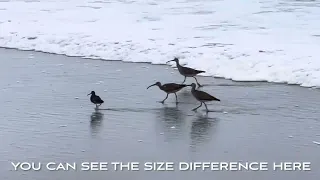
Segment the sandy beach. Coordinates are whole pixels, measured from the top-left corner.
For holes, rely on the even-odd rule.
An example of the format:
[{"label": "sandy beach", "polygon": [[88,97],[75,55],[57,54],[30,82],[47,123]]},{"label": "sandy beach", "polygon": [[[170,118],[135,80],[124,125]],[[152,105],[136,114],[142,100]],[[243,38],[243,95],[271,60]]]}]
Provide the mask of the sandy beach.
[{"label": "sandy beach", "polygon": [[[297,180],[305,179],[316,180],[320,175],[319,145],[315,142],[320,142],[320,90],[290,85],[255,82],[237,82],[209,77],[198,77],[199,82],[206,85],[200,89],[220,98],[221,102],[209,103],[208,107],[212,112],[206,114],[203,106],[196,113],[190,110],[199,105],[191,94],[189,86],[177,94],[180,103],[176,106],[174,95],[170,95],[164,104],[157,103],[166,97],[158,87],[146,88],[157,81],[164,83],[174,82],[179,83],[183,81],[183,77],[174,69],[165,65],[154,65],[143,63],[131,63],[86,59],[28,51],[21,51],[10,49],[0,49],[0,58],[2,62],[0,69],[1,110],[0,133],[1,142],[0,151],[0,179],[5,180],[31,179],[36,180],[78,179],[83,180],[121,179],[158,180],[166,178],[171,179],[234,179],[245,180],[249,179],[280,180],[286,179]],[[232,161],[257,162],[311,162],[311,171],[298,171],[290,172],[282,171],[248,172],[244,171],[228,172],[175,171],[171,172],[119,171],[96,172],[72,171],[50,172],[46,170],[36,171],[15,171],[10,162],[91,162],[155,162],[159,161],[186,162],[228,162]],[[87,94],[93,90],[106,102],[96,111]],[[195,81],[189,78],[187,84]]]}]

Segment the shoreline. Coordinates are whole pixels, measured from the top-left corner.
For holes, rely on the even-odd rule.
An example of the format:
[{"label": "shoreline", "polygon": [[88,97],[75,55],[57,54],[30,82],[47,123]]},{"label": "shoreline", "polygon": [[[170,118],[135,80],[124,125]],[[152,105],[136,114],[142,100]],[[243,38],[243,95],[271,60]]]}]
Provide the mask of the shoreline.
[{"label": "shoreline", "polygon": [[[81,56],[71,56],[64,54],[59,54],[41,51],[35,50],[25,50],[17,48],[4,47],[0,47],[0,49],[16,50],[18,51],[31,52],[42,53],[46,54],[62,56],[74,58],[79,58],[92,60],[101,61],[111,62],[115,61],[119,61],[125,63],[144,64],[160,66],[165,66],[175,69],[177,68],[171,66],[167,64],[154,64],[150,62],[137,62],[118,60],[104,59],[100,58],[96,58]],[[197,77],[199,76],[202,77],[213,77],[214,79],[218,79],[229,80],[233,82],[240,83],[263,83],[278,84],[282,85],[280,84],[291,86],[296,86],[309,89],[313,89],[318,90],[320,91],[320,86],[315,86],[309,87],[301,86],[301,84],[291,84],[284,82],[270,82],[266,80],[260,81],[238,81],[217,76],[209,76],[199,74]]]},{"label": "shoreline", "polygon": [[[158,180],[169,179],[207,179],[211,178],[244,180],[249,179],[276,180],[287,179],[298,180],[303,178],[317,180],[320,174],[320,161],[317,157],[320,146],[316,142],[320,142],[320,111],[320,92],[316,90],[282,84],[252,82],[244,83],[209,77],[199,77],[198,81],[205,86],[200,89],[220,98],[221,102],[208,103],[208,108],[213,111],[206,114],[203,106],[196,112],[190,111],[200,104],[190,93],[190,87],[177,93],[180,104],[176,105],[174,95],[170,95],[163,105],[157,102],[165,98],[165,94],[156,87],[145,89],[157,81],[165,83],[183,81],[183,77],[173,68],[148,64],[130,63],[119,61],[93,61],[82,58],[36,52],[0,49],[0,57],[4,65],[0,67],[0,76],[4,78],[0,83],[0,97],[3,107],[0,112],[4,118],[0,122],[2,145],[0,151],[0,178],[4,180],[20,180],[22,175],[25,179],[41,180],[70,179],[126,179],[130,178],[143,180],[152,179]],[[231,173],[222,171],[213,173],[203,173],[198,171],[178,172],[180,171],[158,173],[141,171],[133,172],[128,171],[114,172],[54,172],[54,176],[49,175],[47,171],[14,171],[10,162],[53,162],[141,162],[213,162],[311,162],[311,171],[300,172],[270,171],[246,172],[236,171]],[[94,107],[87,95],[93,89],[105,102],[97,112]],[[194,82],[193,79],[187,79],[186,83]]]}]

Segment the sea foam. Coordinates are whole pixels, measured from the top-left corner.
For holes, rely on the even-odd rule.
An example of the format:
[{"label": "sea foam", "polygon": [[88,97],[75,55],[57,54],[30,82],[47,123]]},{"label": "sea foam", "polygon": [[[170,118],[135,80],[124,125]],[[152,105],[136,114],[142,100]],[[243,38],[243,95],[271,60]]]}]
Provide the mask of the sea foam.
[{"label": "sea foam", "polygon": [[297,1],[289,0],[270,1],[266,0],[258,1],[251,0],[241,1],[228,0],[220,1],[196,0],[150,0],[146,1],[112,0],[62,0],[48,0],[32,1],[20,1],[0,2],[0,46],[25,50],[32,50],[90,58],[97,58],[138,62],[150,62],[154,64],[163,64],[175,56],[179,57],[184,65],[207,71],[202,75],[220,77],[240,81],[258,81],[279,82],[291,84],[298,84],[305,87],[320,87],[320,62],[318,52],[320,45],[320,10],[320,3],[316,1]]}]

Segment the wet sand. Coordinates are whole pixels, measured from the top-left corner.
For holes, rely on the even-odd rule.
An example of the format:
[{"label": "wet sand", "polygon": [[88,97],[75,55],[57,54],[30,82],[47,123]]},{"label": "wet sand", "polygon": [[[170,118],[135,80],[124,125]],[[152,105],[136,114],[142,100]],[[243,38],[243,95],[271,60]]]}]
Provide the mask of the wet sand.
[{"label": "wet sand", "polygon": [[[0,133],[1,142],[0,151],[0,179],[7,180],[31,179],[35,180],[78,179],[83,180],[92,179],[96,180],[109,179],[192,179],[238,179],[242,180],[253,179],[301,179],[316,180],[320,175],[319,145],[312,141],[320,142],[320,91],[296,86],[258,82],[237,82],[209,77],[198,77],[199,82],[206,85],[201,89],[221,99],[221,102],[209,103],[208,108],[213,111],[206,114],[203,106],[196,113],[190,110],[200,104],[192,97],[189,86],[177,94],[180,103],[176,106],[174,95],[170,95],[164,104],[156,102],[165,98],[165,94],[156,87],[145,89],[157,81],[164,83],[174,82],[179,83],[184,79],[176,70],[164,65],[153,65],[142,63],[129,63],[86,59],[26,51],[0,49],[0,57],[2,64],[0,68],[0,98],[2,106],[1,110]],[[40,171],[14,171],[11,161],[16,162],[75,162],[79,163],[87,161],[110,162],[143,162],[158,161],[187,162],[193,161],[208,162],[225,162],[236,161],[269,163],[269,171],[260,172],[200,171],[147,172],[142,170],[134,172],[130,171],[104,171],[86,172],[77,170],[52,172],[44,169]],[[287,162],[311,162],[311,171],[273,171],[270,165],[274,162]],[[88,94],[93,89],[105,102],[97,112],[94,105],[90,103]],[[187,79],[187,83],[192,83],[194,79]]]}]

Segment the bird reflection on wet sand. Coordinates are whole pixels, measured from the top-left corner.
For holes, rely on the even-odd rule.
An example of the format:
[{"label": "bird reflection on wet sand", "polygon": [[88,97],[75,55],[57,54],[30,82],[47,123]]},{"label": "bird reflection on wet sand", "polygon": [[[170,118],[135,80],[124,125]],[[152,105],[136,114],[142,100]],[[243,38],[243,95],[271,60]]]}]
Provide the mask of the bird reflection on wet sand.
[{"label": "bird reflection on wet sand", "polygon": [[92,113],[90,117],[91,121],[90,122],[91,131],[92,135],[96,135],[99,131],[102,125],[103,117],[104,119],[104,114],[98,111],[96,111]]},{"label": "bird reflection on wet sand", "polygon": [[210,117],[206,114],[204,115],[198,115],[193,121],[191,127],[190,135],[191,141],[190,147],[192,148],[192,151],[196,151],[196,147],[206,142],[206,141],[210,141],[212,138],[212,128],[216,126],[219,120],[220,119]]},{"label": "bird reflection on wet sand", "polygon": [[156,124],[157,128],[161,128],[157,131],[160,131],[160,133],[164,133],[164,135],[166,138],[166,140],[170,140],[177,139],[182,132],[180,131],[183,131],[183,126],[185,117],[181,111],[179,110],[177,106],[173,107],[169,107],[165,106],[165,107],[159,109],[159,110],[157,113],[157,122]]}]

